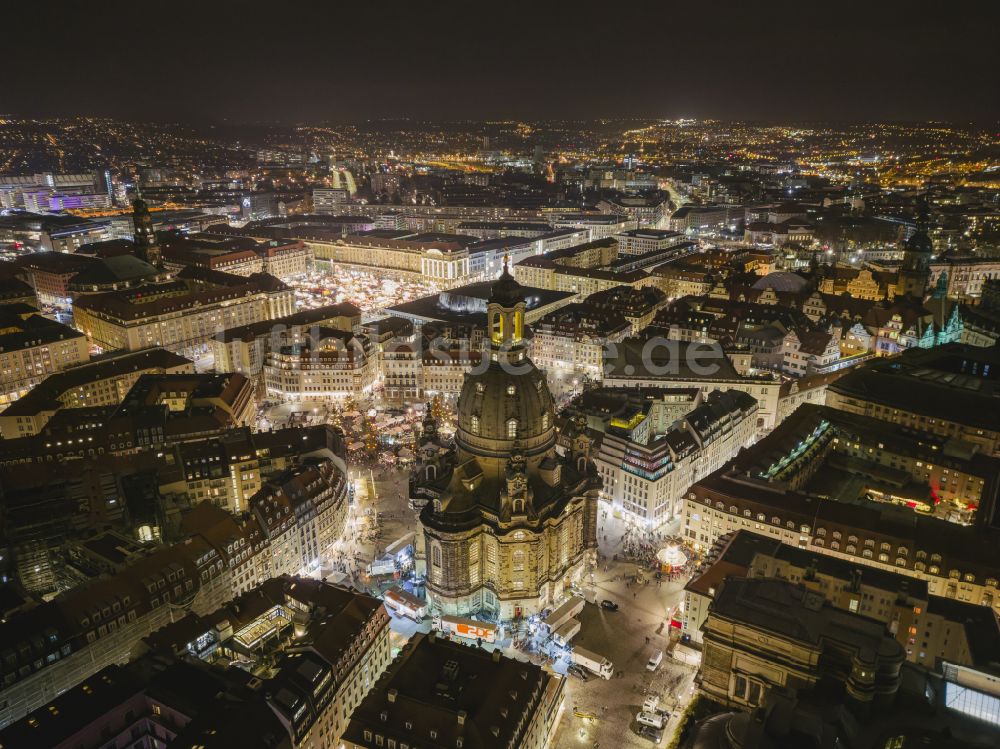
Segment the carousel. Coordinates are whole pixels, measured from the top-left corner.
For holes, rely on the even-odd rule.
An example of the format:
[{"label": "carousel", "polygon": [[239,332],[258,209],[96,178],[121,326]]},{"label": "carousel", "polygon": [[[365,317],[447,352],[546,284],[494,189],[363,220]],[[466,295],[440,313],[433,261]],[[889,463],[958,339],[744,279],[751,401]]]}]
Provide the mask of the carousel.
[{"label": "carousel", "polygon": [[682,569],[688,562],[688,558],[684,551],[678,543],[670,542],[656,553],[656,558],[660,571],[664,573],[670,573],[674,571]]}]

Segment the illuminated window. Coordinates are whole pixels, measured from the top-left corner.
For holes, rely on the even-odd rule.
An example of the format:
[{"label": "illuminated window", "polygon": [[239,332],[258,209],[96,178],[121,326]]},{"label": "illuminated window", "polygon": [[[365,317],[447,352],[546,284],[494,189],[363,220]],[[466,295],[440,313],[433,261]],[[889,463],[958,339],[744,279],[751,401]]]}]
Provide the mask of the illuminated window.
[{"label": "illuminated window", "polygon": [[472,415],[470,422],[470,431],[475,434],[480,434],[480,418],[476,415]]},{"label": "illuminated window", "polygon": [[507,437],[510,439],[515,439],[517,436],[518,428],[517,419],[512,419],[507,421]]}]

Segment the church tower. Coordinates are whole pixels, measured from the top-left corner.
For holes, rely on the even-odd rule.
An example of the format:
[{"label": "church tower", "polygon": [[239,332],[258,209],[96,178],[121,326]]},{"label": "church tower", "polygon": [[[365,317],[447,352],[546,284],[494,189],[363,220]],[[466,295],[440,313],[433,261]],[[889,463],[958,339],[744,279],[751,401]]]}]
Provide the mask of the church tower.
[{"label": "church tower", "polygon": [[926,293],[930,275],[930,262],[933,255],[933,246],[927,231],[928,208],[926,194],[919,199],[916,232],[905,242],[904,259],[898,275],[896,287],[896,296],[923,299]]},{"label": "church tower", "polygon": [[161,250],[157,243],[152,220],[146,203],[139,194],[133,203],[133,218],[135,230],[134,236],[136,256],[157,268],[162,268]]},{"label": "church tower", "polygon": [[510,273],[507,260],[502,275],[493,283],[487,305],[483,361],[466,375],[456,409],[457,420],[454,447],[437,469],[426,471],[411,483],[411,502],[424,498],[420,516],[427,561],[427,596],[433,612],[464,616],[481,612],[504,621],[530,615],[553,606],[596,561],[599,477],[585,440],[579,440],[563,455],[557,449],[556,407],[544,375],[531,361],[525,343],[525,291]]}]

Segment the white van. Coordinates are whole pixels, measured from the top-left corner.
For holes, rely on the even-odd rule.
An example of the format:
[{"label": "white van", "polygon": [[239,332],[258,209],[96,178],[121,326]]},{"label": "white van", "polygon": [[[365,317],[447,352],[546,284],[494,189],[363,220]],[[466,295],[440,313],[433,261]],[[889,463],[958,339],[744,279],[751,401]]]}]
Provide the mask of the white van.
[{"label": "white van", "polygon": [[639,724],[648,726],[657,729],[663,729],[666,722],[666,716],[660,712],[650,712],[644,711],[637,714],[636,719]]},{"label": "white van", "polygon": [[652,672],[656,671],[661,662],[663,658],[663,650],[657,650],[650,658],[646,665],[647,670]]}]

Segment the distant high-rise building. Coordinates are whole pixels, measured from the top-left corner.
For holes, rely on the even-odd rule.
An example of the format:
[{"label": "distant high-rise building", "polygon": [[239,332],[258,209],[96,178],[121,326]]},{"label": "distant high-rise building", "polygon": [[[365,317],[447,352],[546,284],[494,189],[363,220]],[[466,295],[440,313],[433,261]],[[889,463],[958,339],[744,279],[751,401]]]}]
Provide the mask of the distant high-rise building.
[{"label": "distant high-rise building", "polygon": [[281,166],[300,167],[304,165],[307,157],[303,152],[287,151],[276,149],[260,149],[257,153],[257,160],[259,164],[266,166]]},{"label": "distant high-rise building", "polygon": [[280,216],[279,203],[276,193],[264,192],[260,193],[251,193],[243,197],[241,204],[242,214],[244,218],[251,220],[258,220]]},{"label": "distant high-rise building", "polygon": [[116,205],[117,204],[114,184],[110,170],[107,169],[98,171],[98,181],[103,185],[111,204]]},{"label": "distant high-rise building", "polygon": [[315,188],[313,191],[313,212],[321,214],[338,214],[338,206],[348,203],[349,194],[347,190],[343,188]]},{"label": "distant high-rise building", "polygon": [[372,192],[378,194],[385,193],[392,194],[399,191],[400,183],[399,178],[396,174],[390,173],[380,173],[373,173],[370,178]]}]

